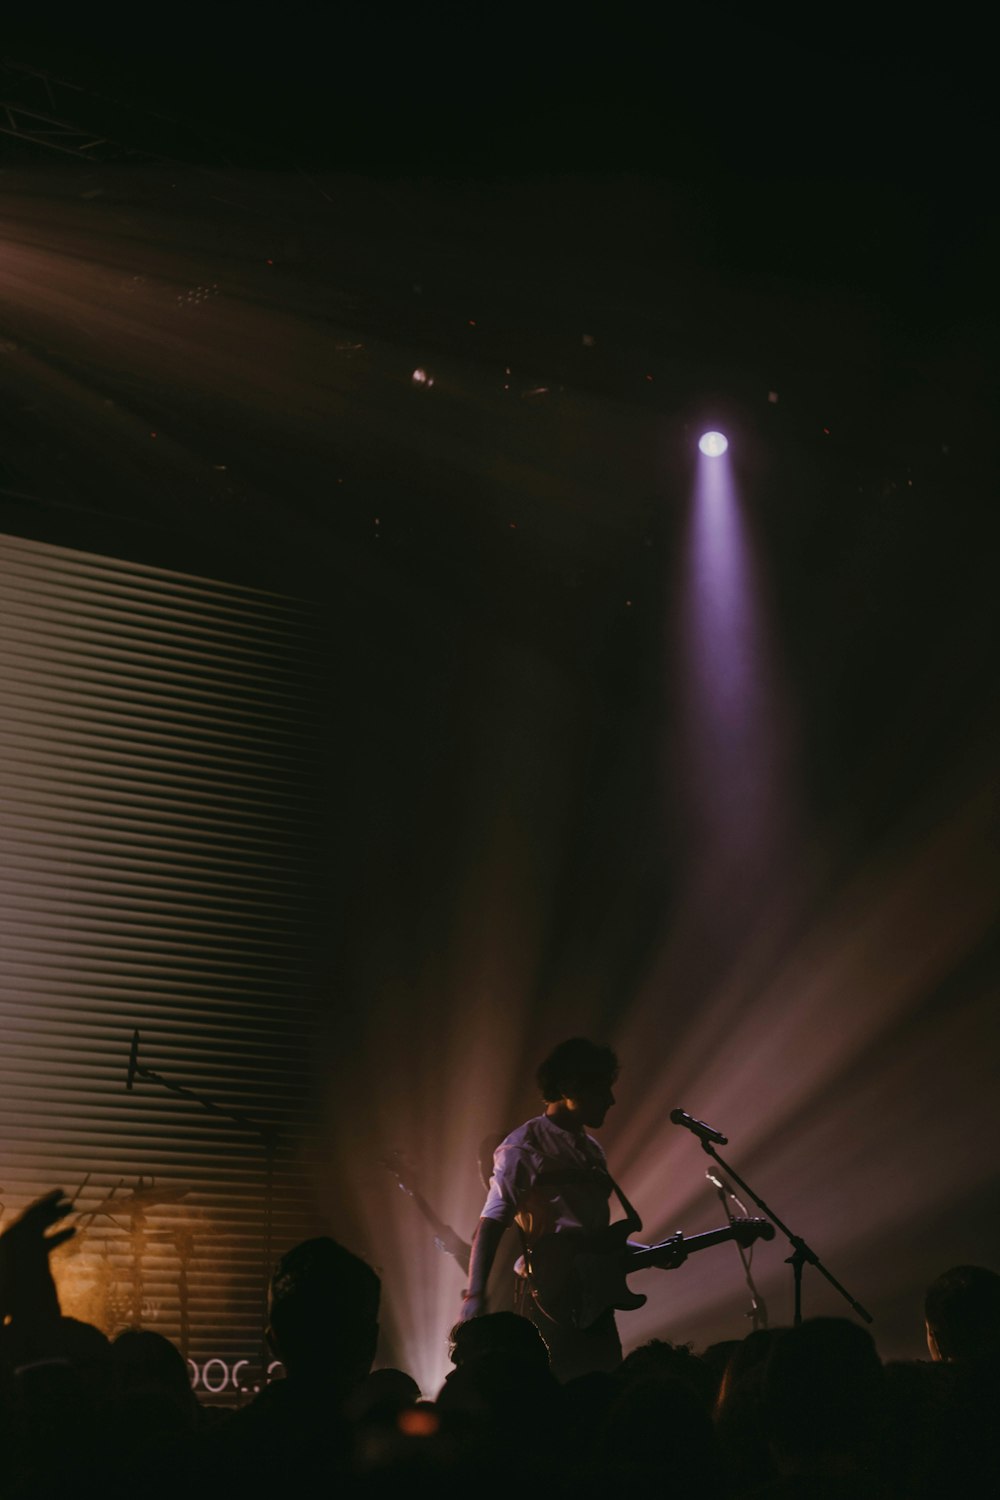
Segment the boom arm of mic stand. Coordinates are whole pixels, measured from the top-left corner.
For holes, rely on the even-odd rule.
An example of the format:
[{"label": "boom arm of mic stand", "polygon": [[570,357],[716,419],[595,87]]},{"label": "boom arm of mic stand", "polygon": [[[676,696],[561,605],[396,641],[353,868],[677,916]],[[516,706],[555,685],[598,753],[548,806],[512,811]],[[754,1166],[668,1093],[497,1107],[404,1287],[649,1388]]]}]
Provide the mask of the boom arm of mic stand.
[{"label": "boom arm of mic stand", "polygon": [[266,1151],[274,1151],[280,1138],[276,1128],[237,1111],[230,1110],[142,1065],[137,1065],[135,1071],[136,1076],[158,1084],[179,1096],[199,1104],[208,1111],[222,1116],[252,1131],[258,1135]]},{"label": "boom arm of mic stand", "polygon": [[792,1247],[793,1252],[788,1261],[793,1267],[796,1291],[795,1324],[801,1323],[801,1271],[804,1263],[814,1266],[865,1322],[870,1324],[874,1321],[873,1317],[826,1268],[817,1255],[800,1236],[796,1235],[734,1169],[720,1156],[712,1143],[703,1140],[703,1148],[746,1192],[753,1201],[787,1238]]}]

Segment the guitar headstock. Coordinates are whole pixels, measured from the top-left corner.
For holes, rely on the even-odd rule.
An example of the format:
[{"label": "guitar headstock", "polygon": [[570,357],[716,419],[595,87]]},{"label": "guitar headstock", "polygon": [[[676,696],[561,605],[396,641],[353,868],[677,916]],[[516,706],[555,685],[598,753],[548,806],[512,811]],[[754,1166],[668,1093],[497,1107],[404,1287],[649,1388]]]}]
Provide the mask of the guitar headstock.
[{"label": "guitar headstock", "polygon": [[400,1190],[410,1197],[414,1196],[414,1189],[411,1185],[414,1178],[414,1174],[412,1166],[404,1151],[396,1148],[386,1153],[382,1158],[382,1164],[394,1177]]},{"label": "guitar headstock", "polygon": [[731,1224],[734,1240],[743,1248],[747,1248],[758,1240],[770,1240],[774,1238],[776,1232],[772,1223],[764,1217],[737,1217],[732,1219]]}]

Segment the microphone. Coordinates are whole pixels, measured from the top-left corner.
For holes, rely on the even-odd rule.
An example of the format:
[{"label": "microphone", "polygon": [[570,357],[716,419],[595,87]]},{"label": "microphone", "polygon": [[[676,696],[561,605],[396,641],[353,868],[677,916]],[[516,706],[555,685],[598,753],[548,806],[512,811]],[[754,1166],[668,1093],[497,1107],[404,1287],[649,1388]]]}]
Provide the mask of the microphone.
[{"label": "microphone", "polygon": [[721,1144],[728,1145],[728,1137],[704,1122],[693,1118],[681,1109],[675,1109],[670,1112],[669,1118],[673,1124],[682,1126],[700,1138],[703,1143]]},{"label": "microphone", "polygon": [[132,1090],[138,1064],[139,1036],[139,1030],[135,1029],[133,1035],[130,1053],[126,1086],[128,1091]]}]

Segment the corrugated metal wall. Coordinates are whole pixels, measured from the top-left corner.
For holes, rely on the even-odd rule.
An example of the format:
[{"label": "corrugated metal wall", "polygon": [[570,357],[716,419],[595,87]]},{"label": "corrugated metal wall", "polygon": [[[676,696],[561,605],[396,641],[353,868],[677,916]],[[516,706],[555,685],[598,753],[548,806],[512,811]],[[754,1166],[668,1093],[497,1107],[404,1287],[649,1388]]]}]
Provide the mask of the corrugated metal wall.
[{"label": "corrugated metal wall", "polygon": [[[138,1318],[181,1344],[208,1383],[232,1395],[231,1370],[247,1378],[260,1352],[260,1299],[264,1263],[299,1237],[308,1222],[310,1194],[301,1160],[302,1061],[309,1043],[320,826],[316,811],[320,748],[315,698],[320,649],[316,607],[245,588],[4,536],[0,543],[0,1180],[7,1219],[35,1195],[57,1185],[78,1196],[78,1239],[53,1258],[66,1310],[113,1330]],[[268,1237],[263,1135],[139,1075],[126,1089],[131,1037],[140,1030],[139,1066],[280,1131],[274,1162],[273,1224]]]}]

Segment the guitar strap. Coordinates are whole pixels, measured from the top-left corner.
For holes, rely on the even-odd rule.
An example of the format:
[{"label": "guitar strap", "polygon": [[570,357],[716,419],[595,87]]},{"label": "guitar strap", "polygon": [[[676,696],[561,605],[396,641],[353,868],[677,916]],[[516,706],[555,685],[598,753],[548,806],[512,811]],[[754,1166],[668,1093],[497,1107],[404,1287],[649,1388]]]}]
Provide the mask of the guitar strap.
[{"label": "guitar strap", "polygon": [[611,1186],[623,1209],[628,1225],[629,1233],[637,1233],[643,1228],[642,1219],[611,1175],[606,1173]]},{"label": "guitar strap", "polygon": [[[640,1216],[605,1166],[596,1170],[606,1179],[617,1198],[623,1210],[629,1234],[640,1232],[643,1226]],[[532,1286],[532,1263],[531,1250],[523,1227],[517,1222],[525,1271],[523,1276],[518,1277],[518,1283],[516,1299],[518,1312],[523,1304],[523,1298],[529,1293],[533,1295]],[[544,1174],[547,1180],[554,1181],[561,1175],[567,1180],[578,1180],[580,1174],[574,1171],[561,1174],[555,1172]]]}]

